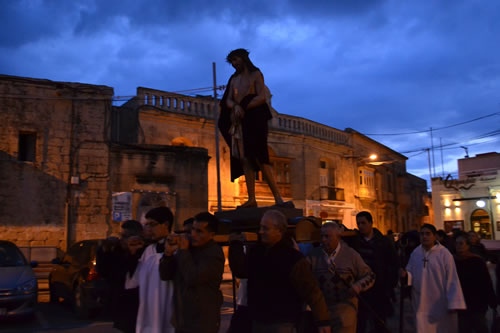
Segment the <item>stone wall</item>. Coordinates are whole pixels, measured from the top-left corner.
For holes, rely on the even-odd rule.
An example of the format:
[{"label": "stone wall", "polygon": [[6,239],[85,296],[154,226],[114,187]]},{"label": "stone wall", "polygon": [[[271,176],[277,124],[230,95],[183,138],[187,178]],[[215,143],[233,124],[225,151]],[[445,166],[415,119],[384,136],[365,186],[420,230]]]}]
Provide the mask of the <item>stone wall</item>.
[{"label": "stone wall", "polygon": [[[16,242],[19,246],[58,246],[65,249],[67,240],[71,242],[83,239],[104,237],[112,232],[109,221],[110,212],[109,151],[108,147],[111,103],[113,89],[108,87],[0,75],[0,120],[2,127],[0,138],[0,238]],[[22,160],[20,150],[21,136],[27,134],[35,138],[33,160]]]},{"label": "stone wall", "polygon": [[176,228],[181,229],[184,220],[206,210],[208,205],[207,167],[209,158],[206,149],[200,148],[176,146],[142,145],[124,145],[114,144],[111,153],[112,181],[112,192],[132,192],[132,218],[141,220],[141,215],[151,208],[158,206],[168,206],[174,214]]}]

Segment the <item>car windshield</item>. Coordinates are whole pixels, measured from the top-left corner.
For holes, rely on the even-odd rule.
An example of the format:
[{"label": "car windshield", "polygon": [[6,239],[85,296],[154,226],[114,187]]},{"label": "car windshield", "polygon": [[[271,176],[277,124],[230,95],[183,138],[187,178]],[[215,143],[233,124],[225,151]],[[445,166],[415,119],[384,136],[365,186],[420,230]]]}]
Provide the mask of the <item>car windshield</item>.
[{"label": "car windshield", "polygon": [[0,243],[0,267],[10,267],[23,266],[28,265],[24,257],[17,247],[13,244],[5,243]]}]

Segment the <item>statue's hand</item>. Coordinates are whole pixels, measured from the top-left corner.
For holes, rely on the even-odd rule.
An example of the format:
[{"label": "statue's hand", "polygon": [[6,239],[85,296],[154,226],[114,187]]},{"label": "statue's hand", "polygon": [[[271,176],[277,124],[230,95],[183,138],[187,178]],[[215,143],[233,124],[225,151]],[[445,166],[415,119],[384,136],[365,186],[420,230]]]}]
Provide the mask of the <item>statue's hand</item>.
[{"label": "statue's hand", "polygon": [[244,112],[243,108],[239,105],[235,105],[233,109],[234,113],[236,117],[237,118],[242,119],[244,116]]}]

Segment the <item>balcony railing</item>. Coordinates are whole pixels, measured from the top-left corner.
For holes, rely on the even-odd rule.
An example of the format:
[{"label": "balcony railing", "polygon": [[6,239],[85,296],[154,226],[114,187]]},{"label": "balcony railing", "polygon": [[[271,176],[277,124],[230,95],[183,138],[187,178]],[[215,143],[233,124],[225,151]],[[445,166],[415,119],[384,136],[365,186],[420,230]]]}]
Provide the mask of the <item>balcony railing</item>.
[{"label": "balcony railing", "polygon": [[323,200],[328,200],[345,201],[344,189],[343,188],[339,188],[328,186],[320,186],[320,199]]},{"label": "balcony railing", "polygon": [[172,112],[180,113],[210,119],[215,119],[214,103],[211,98],[193,97],[157,90],[145,88],[137,88],[137,97],[139,105],[149,105],[161,109]]},{"label": "balcony railing", "polygon": [[[210,97],[192,97],[153,89],[138,87],[136,101],[139,106],[144,105],[154,106],[156,108],[172,112],[210,119],[215,119],[214,102]],[[300,135],[306,135],[337,144],[351,147],[351,136],[343,131],[302,118],[283,114],[279,114],[271,120],[271,130],[283,131]]]},{"label": "balcony railing", "polygon": [[340,130],[302,118],[281,114],[279,114],[273,118],[271,128],[278,130],[283,131],[310,136],[324,140],[341,145],[352,147],[351,140],[351,136]]}]

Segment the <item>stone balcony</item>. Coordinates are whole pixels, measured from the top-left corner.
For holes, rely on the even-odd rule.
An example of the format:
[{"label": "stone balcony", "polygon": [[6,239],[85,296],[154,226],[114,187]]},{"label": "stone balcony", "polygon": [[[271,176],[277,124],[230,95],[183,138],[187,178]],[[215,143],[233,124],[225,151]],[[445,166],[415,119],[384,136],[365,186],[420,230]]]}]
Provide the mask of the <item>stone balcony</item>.
[{"label": "stone balcony", "polygon": [[304,135],[313,137],[333,143],[350,147],[352,146],[350,135],[342,131],[313,121],[298,117],[282,114],[278,114],[272,119],[271,128],[280,131],[288,132],[300,135]]},{"label": "stone balcony", "polygon": [[[139,105],[152,106],[156,108],[171,112],[179,113],[204,118],[211,119],[215,118],[214,104],[212,98],[208,97],[194,97],[183,95],[153,89],[138,87],[136,100]],[[351,136],[343,131],[306,119],[298,117],[282,114],[278,114],[271,119],[270,130],[281,131],[291,133],[298,135],[304,135],[327,141],[333,143],[350,147],[352,146],[351,140]]]},{"label": "stone balcony", "polygon": [[210,119],[215,119],[214,105],[213,100],[208,97],[194,97],[157,90],[139,87],[137,90],[137,97],[139,104],[153,106],[156,108],[171,112],[180,113],[188,115]]}]

